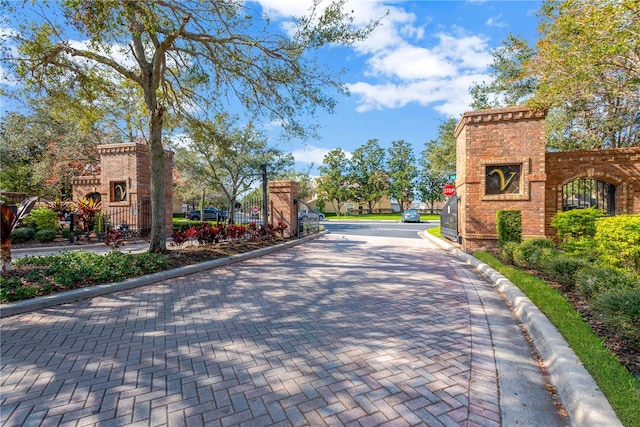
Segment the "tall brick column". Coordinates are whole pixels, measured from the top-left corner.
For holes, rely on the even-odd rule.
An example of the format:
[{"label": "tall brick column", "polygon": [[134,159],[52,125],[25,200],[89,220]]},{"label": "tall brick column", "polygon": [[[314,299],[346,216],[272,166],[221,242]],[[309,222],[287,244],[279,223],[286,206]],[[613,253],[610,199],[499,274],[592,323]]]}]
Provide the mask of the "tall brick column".
[{"label": "tall brick column", "polygon": [[295,204],[299,195],[299,183],[294,181],[271,181],[267,183],[270,202],[270,210],[273,206],[273,212],[270,221],[277,223],[280,219],[280,214],[285,222],[289,224],[289,228],[290,233],[295,234],[298,226],[297,221],[297,207]]},{"label": "tall brick column", "polygon": [[[98,145],[98,154],[100,155],[101,175],[91,176],[81,176],[72,178],[73,192],[73,200],[77,201],[91,193],[100,193],[103,211],[108,212],[112,209],[134,209],[150,197],[151,178],[149,145],[144,143],[119,143]],[[165,177],[166,226],[168,235],[172,233],[172,206],[173,186],[172,182],[173,152],[166,150]],[[136,224],[130,224],[135,228],[145,229],[151,226],[150,222],[145,218],[139,217]],[[126,192],[126,197],[118,198],[118,188]]]},{"label": "tall brick column", "polygon": [[[523,237],[544,236],[545,232],[545,112],[533,111],[525,107],[513,107],[503,109],[483,110],[465,113],[455,131],[457,150],[457,167],[456,190],[459,198],[458,215],[458,234],[462,237],[462,248],[468,251],[493,249],[497,247],[496,214],[498,210],[518,210],[522,212]],[[501,179],[496,189],[495,180],[501,175]],[[510,167],[519,170],[519,175],[514,174]]]}]

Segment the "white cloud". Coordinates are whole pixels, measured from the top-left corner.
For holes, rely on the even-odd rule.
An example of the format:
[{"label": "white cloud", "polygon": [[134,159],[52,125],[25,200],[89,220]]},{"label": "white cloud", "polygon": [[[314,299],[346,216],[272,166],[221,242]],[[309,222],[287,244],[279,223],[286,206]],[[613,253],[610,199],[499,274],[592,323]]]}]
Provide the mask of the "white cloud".
[{"label": "white cloud", "polygon": [[[386,4],[382,1],[352,0],[346,3],[345,9],[354,11],[354,25],[364,25],[384,16],[380,24],[365,41],[356,43],[353,48],[365,64],[360,81],[353,81],[347,86],[356,100],[357,112],[401,108],[410,103],[428,106],[445,115],[456,115],[468,110],[471,98],[467,91],[472,83],[491,80],[487,71],[492,61],[489,39],[482,34],[472,34],[459,27],[439,28],[437,32],[429,32],[430,16],[420,16],[420,24],[416,15],[404,9],[402,1]],[[267,12],[277,17],[303,16],[312,4],[311,0],[256,0]],[[296,161],[320,163],[328,150],[315,147],[309,147],[294,154]],[[487,25],[500,26],[502,15],[487,20]]]},{"label": "white cloud", "polygon": [[405,44],[392,50],[380,52],[372,57],[368,62],[370,69],[367,74],[389,77],[396,77],[405,80],[410,80],[430,78],[448,76],[456,74],[456,67],[450,62],[448,62],[437,53],[424,48]]},{"label": "white cloud", "polygon": [[492,27],[497,27],[501,28],[509,26],[508,25],[508,24],[502,20],[502,14],[500,14],[494,17],[490,17],[485,23],[485,25]]},{"label": "white cloud", "polygon": [[[375,109],[379,110],[401,108],[410,103],[428,106],[445,115],[457,115],[469,109],[471,98],[468,93],[469,87],[473,82],[489,81],[488,69],[492,61],[491,49],[488,37],[481,34],[473,34],[459,27],[441,28],[435,33],[427,33],[427,24],[418,26],[414,15],[396,7],[389,7],[390,12],[370,38],[356,46],[356,51],[365,58],[366,67],[363,73],[363,80],[352,82],[347,86],[356,99],[356,111],[363,112]],[[381,3],[360,1],[359,5],[369,6],[369,12],[383,10]],[[426,22],[430,23],[430,18],[425,17]]]},{"label": "white cloud", "polygon": [[455,116],[468,110],[471,99],[467,89],[474,82],[480,82],[489,79],[490,75],[476,74],[460,75],[451,78],[442,78],[424,79],[411,82],[372,84],[361,82],[349,85],[349,91],[358,98],[357,112],[365,112],[371,110],[377,110],[401,108],[410,103],[415,103],[425,106],[432,105],[435,110],[447,116],[451,115]]},{"label": "white cloud", "polygon": [[306,145],[291,152],[295,161],[298,162],[308,164],[313,164],[318,165],[323,163],[324,157],[332,150],[330,149],[321,147],[317,147],[312,145]]}]

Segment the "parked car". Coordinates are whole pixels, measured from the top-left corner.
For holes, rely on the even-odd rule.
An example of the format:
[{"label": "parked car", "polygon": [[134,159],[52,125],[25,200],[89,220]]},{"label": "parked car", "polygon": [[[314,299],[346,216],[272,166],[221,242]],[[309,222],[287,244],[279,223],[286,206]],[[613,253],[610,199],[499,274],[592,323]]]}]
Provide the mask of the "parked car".
[{"label": "parked car", "polygon": [[[204,210],[204,220],[209,221],[213,220],[218,221],[225,221],[227,218],[227,213],[214,207],[206,207]],[[200,210],[193,210],[187,213],[187,218],[191,220],[201,220],[201,214]]]},{"label": "parked car", "polygon": [[401,219],[402,224],[403,223],[408,222],[420,222],[420,214],[418,210],[416,209],[407,209],[407,210],[403,212]]},{"label": "parked car", "polygon": [[298,211],[298,219],[305,221],[308,220],[316,220],[323,221],[325,218],[324,214],[319,212],[316,212],[310,209],[306,208],[303,208]]}]

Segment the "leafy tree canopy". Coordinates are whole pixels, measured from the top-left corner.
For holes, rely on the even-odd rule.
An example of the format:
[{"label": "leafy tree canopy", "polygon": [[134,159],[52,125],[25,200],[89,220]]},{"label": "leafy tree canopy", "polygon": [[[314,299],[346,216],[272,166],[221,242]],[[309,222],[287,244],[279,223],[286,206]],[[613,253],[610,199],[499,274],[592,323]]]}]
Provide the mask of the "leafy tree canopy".
[{"label": "leafy tree canopy", "polygon": [[323,198],[330,202],[337,213],[340,214],[345,201],[351,197],[351,185],[349,177],[350,162],[347,158],[346,154],[340,147],[332,150],[324,157],[322,165],[318,168],[321,175],[318,181],[318,191],[322,194]]},{"label": "leafy tree canopy", "polygon": [[293,167],[293,155],[269,146],[266,138],[250,123],[243,127],[237,126],[237,118],[220,114],[211,122],[194,121],[189,128],[188,151],[179,151],[180,159],[175,162],[181,171],[202,187],[225,194],[226,206],[233,207],[240,196],[248,192],[261,182],[261,164],[267,164],[269,176],[274,177],[290,172]]},{"label": "leafy tree canopy", "polygon": [[56,116],[51,114],[49,108],[44,107],[35,108],[32,114],[27,115],[11,112],[0,118],[0,188],[6,191],[22,192],[51,200],[56,198],[71,199],[71,187],[70,180],[73,176],[90,174],[97,171],[98,163],[96,147],[101,135],[96,129],[84,129],[71,117]]},{"label": "leafy tree canopy", "polygon": [[390,182],[390,194],[399,204],[402,211],[408,208],[414,197],[415,187],[415,182],[418,175],[418,170],[415,164],[415,158],[410,144],[403,140],[392,141],[392,145],[388,150],[389,159],[388,162],[388,170]]},{"label": "leafy tree canopy", "polygon": [[472,107],[477,109],[505,107],[527,103],[531,108],[548,110],[547,131],[547,145],[550,149],[561,150],[610,148],[640,145],[640,53],[638,39],[640,32],[640,2],[636,0],[545,0],[540,11],[540,38],[533,48],[516,35],[509,36],[493,54],[493,81],[473,85],[470,90],[473,98]]},{"label": "leafy tree canopy", "polygon": [[[77,99],[93,102],[114,91],[119,79],[130,81],[140,90],[148,116],[148,137],[151,155],[151,201],[152,215],[150,252],[166,251],[166,219],[164,179],[165,155],[162,138],[164,122],[171,118],[170,111],[177,117],[212,116],[223,111],[230,101],[239,102],[249,113],[267,117],[281,124],[290,134],[306,136],[313,132],[314,125],[299,120],[301,116],[314,113],[318,109],[332,111],[335,105],[334,94],[347,93],[334,71],[317,62],[313,52],[331,44],[349,45],[365,39],[378,22],[355,29],[352,15],[344,9],[345,1],[335,1],[325,5],[315,1],[307,16],[293,20],[286,34],[273,30],[267,17],[251,3],[238,0],[175,0],[153,1],[111,0],[65,0],[51,4],[62,8],[66,26],[51,18],[55,12],[44,2],[33,3],[42,18],[35,22],[27,22],[11,35],[18,47],[18,57],[10,63],[11,71],[22,78],[28,90],[42,89],[51,94],[74,92]],[[74,41],[68,32],[71,28],[86,38],[82,41]],[[10,13],[24,13],[16,7]]]},{"label": "leafy tree canopy", "polygon": [[371,213],[375,204],[388,194],[389,182],[388,175],[386,171],[386,155],[385,151],[379,144],[377,139],[372,139],[362,146],[357,148],[353,153],[350,162],[350,180],[352,189],[353,199],[359,202],[366,202],[368,207],[368,212]]}]

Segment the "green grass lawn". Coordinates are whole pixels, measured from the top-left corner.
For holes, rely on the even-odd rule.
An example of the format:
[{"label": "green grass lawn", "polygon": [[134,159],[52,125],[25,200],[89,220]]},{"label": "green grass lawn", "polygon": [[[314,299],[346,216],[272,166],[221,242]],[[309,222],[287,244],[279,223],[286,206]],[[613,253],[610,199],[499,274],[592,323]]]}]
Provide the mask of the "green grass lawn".
[{"label": "green grass lawn", "polygon": [[496,258],[490,254],[483,252],[477,252],[472,255],[492,267],[506,277],[528,296],[535,305],[541,310],[560,332],[573,350],[584,366],[594,379],[606,397],[622,423],[626,426],[640,426],[640,381],[631,374],[603,344],[601,339],[592,331],[590,327],[574,309],[559,291],[550,287],[546,282],[513,267],[504,265]]},{"label": "green grass lawn", "polygon": [[[329,217],[329,213],[326,217],[327,220],[391,220],[400,221],[401,217],[400,213],[394,213],[390,214],[373,214],[351,215],[344,215],[336,216],[332,214]],[[439,220],[440,216],[437,214],[429,215],[431,214],[421,214],[421,221],[435,220]]]}]

